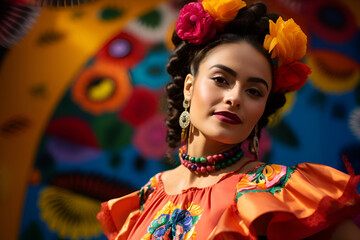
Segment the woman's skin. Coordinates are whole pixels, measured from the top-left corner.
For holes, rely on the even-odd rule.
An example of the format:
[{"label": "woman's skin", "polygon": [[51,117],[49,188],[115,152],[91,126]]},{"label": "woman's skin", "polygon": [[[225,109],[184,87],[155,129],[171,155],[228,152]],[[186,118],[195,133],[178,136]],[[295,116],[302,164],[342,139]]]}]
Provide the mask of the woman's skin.
[{"label": "woman's skin", "polygon": [[[196,77],[188,73],[184,85],[184,97],[190,101],[190,116],[191,120],[188,143],[188,155],[196,157],[212,155],[229,150],[237,144],[246,140],[263,114],[272,87],[271,66],[265,57],[249,43],[242,41],[237,43],[228,43],[220,45],[209,51],[206,56],[201,62]],[[179,194],[184,190],[192,187],[203,188],[216,184],[224,175],[240,168],[249,158],[244,156],[240,161],[229,167],[210,174],[206,176],[194,174],[182,165],[172,170],[167,171],[162,174],[162,180],[165,192],[170,195]],[[337,225],[331,239],[345,239],[342,231],[349,231],[346,239],[360,239],[360,231],[355,224],[347,220]],[[259,235],[266,235],[266,224],[262,224],[268,221],[264,218],[254,224]],[[243,173],[253,169],[261,162],[250,162],[239,171]],[[239,119],[234,120],[233,114],[229,121],[227,113],[235,114]]]},{"label": "woman's skin", "polygon": [[[197,157],[212,155],[229,150],[238,143],[243,141],[247,138],[262,115],[272,86],[271,71],[270,65],[265,57],[246,41],[235,43],[222,44],[209,51],[207,55],[201,62],[196,77],[188,73],[184,85],[184,97],[190,101],[190,115],[191,123],[189,135],[188,150],[189,155]],[[237,164],[205,177],[200,175],[195,175],[182,165],[173,170],[163,173],[162,178],[167,194],[181,193],[181,190],[191,187],[205,187],[213,185],[225,174],[239,168],[248,158],[243,157]],[[222,115],[224,112],[236,115],[239,119],[236,123],[231,121]],[[259,164],[251,163],[242,170],[250,170]]]}]

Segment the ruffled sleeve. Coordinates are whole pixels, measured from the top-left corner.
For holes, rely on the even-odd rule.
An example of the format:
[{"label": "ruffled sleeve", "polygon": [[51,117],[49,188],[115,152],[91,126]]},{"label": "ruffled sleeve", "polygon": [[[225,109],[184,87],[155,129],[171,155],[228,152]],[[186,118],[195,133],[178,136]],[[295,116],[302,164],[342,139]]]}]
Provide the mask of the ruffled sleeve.
[{"label": "ruffled sleeve", "polygon": [[237,184],[235,204],[227,209],[221,217],[217,226],[212,233],[209,239],[256,239],[257,234],[253,222],[264,224],[268,239],[302,239],[316,234],[340,221],[360,214],[360,197],[356,190],[360,176],[355,176],[352,170],[348,168],[349,175],[330,167],[318,164],[303,163],[293,167],[289,167],[273,164],[260,166],[254,171],[245,175]]},{"label": "ruffled sleeve", "polygon": [[97,214],[97,218],[99,221],[103,229],[105,234],[109,240],[114,240],[127,239],[129,234],[143,209],[143,205],[150,196],[156,187],[158,182],[159,174],[151,178],[149,182],[143,187],[140,190],[119,198],[113,199],[110,200],[101,204],[101,211]]}]

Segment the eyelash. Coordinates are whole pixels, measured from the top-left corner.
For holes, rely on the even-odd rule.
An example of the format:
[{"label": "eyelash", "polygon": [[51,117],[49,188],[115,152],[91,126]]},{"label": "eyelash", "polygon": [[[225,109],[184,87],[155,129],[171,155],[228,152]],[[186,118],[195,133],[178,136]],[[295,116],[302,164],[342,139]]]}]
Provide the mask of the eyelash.
[{"label": "eyelash", "polygon": [[[246,90],[249,94],[255,97],[263,97],[263,95],[261,91],[255,88],[250,88]],[[214,80],[217,84],[221,85],[224,84],[226,85],[229,85],[228,81],[223,77],[221,76],[215,76],[210,79]]]},{"label": "eyelash", "polygon": [[[250,94],[256,97],[262,97],[263,96],[262,92],[255,88],[251,88],[246,91],[249,92],[249,94]],[[254,90],[255,92],[256,93],[253,92]]]},{"label": "eyelash", "polygon": [[224,84],[228,85],[228,83],[226,79],[224,77],[220,76],[215,76],[210,79],[214,80],[217,84]]}]

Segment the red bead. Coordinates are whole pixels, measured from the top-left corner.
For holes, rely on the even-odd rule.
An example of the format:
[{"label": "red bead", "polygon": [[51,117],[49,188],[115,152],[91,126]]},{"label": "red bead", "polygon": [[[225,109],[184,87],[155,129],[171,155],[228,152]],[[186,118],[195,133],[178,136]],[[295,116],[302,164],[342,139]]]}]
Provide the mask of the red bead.
[{"label": "red bead", "polygon": [[211,172],[213,170],[212,166],[208,166],[210,165],[206,166],[206,170],[209,172]]},{"label": "red bead", "polygon": [[218,154],[220,160],[224,159],[224,155],[220,153],[221,154]]},{"label": "red bead", "polygon": [[229,151],[230,156],[232,156],[234,153],[234,151],[232,150]]},{"label": "red bead", "polygon": [[213,163],[213,159],[214,160],[212,156],[208,156],[207,159],[208,164],[209,163]]},{"label": "red bead", "polygon": [[205,167],[203,166],[201,166],[201,173],[206,173],[207,172]]},{"label": "red bead", "polygon": [[199,167],[198,166],[196,171],[199,173],[201,172],[201,168]]},{"label": "red bead", "polygon": [[219,159],[219,156],[217,155],[213,155],[213,159],[216,161],[220,160]]}]

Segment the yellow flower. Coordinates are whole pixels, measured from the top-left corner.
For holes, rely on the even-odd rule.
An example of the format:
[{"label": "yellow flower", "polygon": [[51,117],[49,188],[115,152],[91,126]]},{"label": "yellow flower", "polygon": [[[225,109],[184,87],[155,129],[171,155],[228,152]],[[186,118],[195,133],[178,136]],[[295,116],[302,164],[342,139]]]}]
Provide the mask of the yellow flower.
[{"label": "yellow flower", "polygon": [[176,209],[180,208],[180,205],[175,205],[170,201],[168,201],[166,205],[159,211],[157,213],[154,218],[155,219],[156,219],[163,214],[172,214],[172,212]]},{"label": "yellow flower", "polygon": [[272,53],[271,58],[275,58],[278,62],[279,66],[293,61],[299,60],[306,54],[307,37],[301,29],[300,26],[295,23],[293,19],[286,20],[285,22],[280,16],[275,24],[272,20],[269,20],[270,34],[266,35],[264,41],[263,45],[265,49]]},{"label": "yellow flower", "polygon": [[100,211],[100,202],[81,194],[58,187],[51,186],[43,189],[40,193],[38,201],[41,219],[47,224],[48,228],[59,235],[59,238],[76,239],[89,239],[100,234],[102,230],[100,225],[96,218],[96,214]]},{"label": "yellow flower", "polygon": [[189,203],[185,205],[185,209],[190,212],[192,216],[196,216],[201,215],[202,211],[203,213],[203,209],[201,209],[199,205],[194,205],[193,202],[189,202]]},{"label": "yellow flower", "polygon": [[216,23],[220,24],[228,22],[234,19],[240,9],[246,6],[245,2],[241,0],[203,0],[202,3],[203,6],[205,11],[209,13],[214,19]]}]

